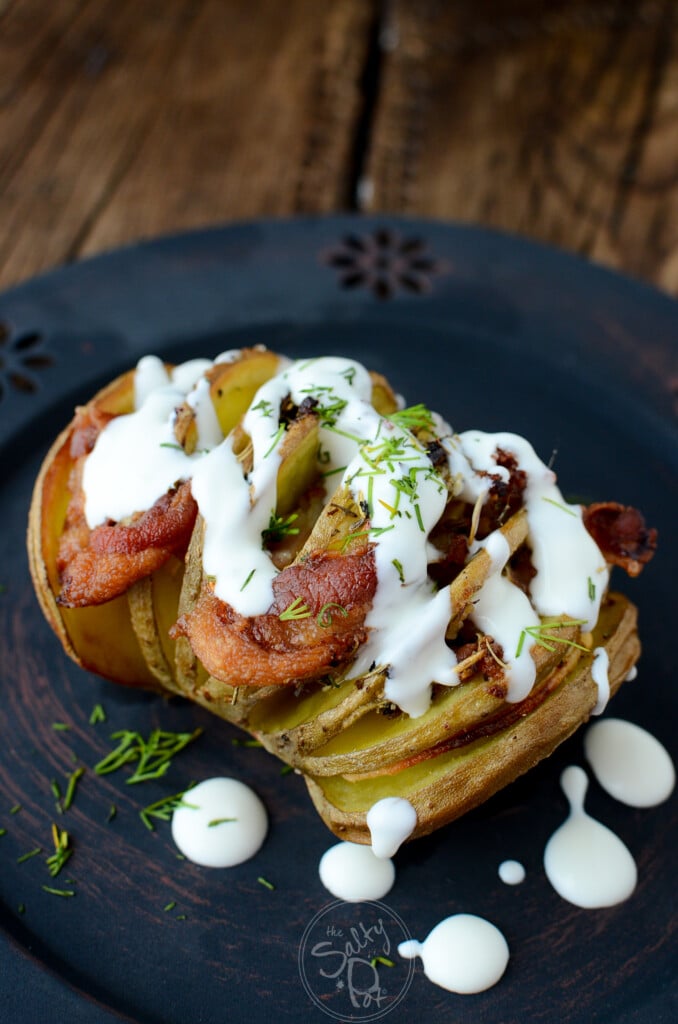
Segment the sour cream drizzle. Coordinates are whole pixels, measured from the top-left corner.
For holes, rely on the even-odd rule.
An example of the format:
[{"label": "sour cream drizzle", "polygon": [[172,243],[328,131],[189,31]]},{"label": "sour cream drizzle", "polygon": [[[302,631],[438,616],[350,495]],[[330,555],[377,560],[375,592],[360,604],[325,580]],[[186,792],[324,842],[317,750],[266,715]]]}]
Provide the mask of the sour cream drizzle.
[{"label": "sour cream drizzle", "polygon": [[395,882],[395,868],[391,860],[383,857],[377,857],[370,846],[345,842],[341,842],[327,850],[320,860],[319,869],[320,880],[327,890],[336,897],[347,902],[360,902],[366,900],[379,900],[389,892]]},{"label": "sour cream drizzle", "polygon": [[675,785],[675,769],[668,751],[655,737],[638,725],[615,718],[608,718],[594,724],[587,730],[584,741],[585,755],[599,783],[613,797],[624,804],[634,807],[650,807],[661,803],[669,797]]},{"label": "sour cream drizzle", "polygon": [[551,885],[561,897],[577,906],[591,909],[611,906],[626,900],[635,888],[637,877],[636,865],[632,855],[619,837],[605,826],[588,815],[584,809],[584,800],[588,784],[586,773],[578,766],[570,766],[561,775],[561,786],[570,804],[570,816],[549,839],[544,852],[544,868]]},{"label": "sour cream drizzle", "polygon": [[413,940],[405,941],[398,946],[398,954],[407,960],[419,955],[422,959],[425,974],[432,982],[449,991],[461,994],[474,994],[490,988],[500,980],[507,966],[509,958],[509,948],[505,938],[496,926],[483,918],[469,914],[456,914],[441,921],[429,934],[423,943]]},{"label": "sour cream drizzle", "polygon": [[408,800],[398,797],[386,797],[375,803],[367,813],[366,820],[371,836],[371,845],[373,853],[380,858],[388,858],[393,857],[401,845],[413,832],[417,823],[417,814],[415,809]]},{"label": "sour cream drizzle", "polygon": [[174,812],[172,818],[172,836],[179,850],[189,859],[198,864],[209,867],[230,867],[241,863],[256,855],[267,834],[268,820],[264,805],[254,791],[237,779],[217,777],[203,781],[185,793],[181,804]]},{"label": "sour cream drizzle", "polygon": [[[246,617],[264,613],[271,607],[276,567],[263,547],[262,536],[276,507],[278,474],[287,432],[279,424],[281,403],[288,397],[296,406],[309,400],[319,415],[319,468],[327,481],[327,500],[341,481],[366,512],[379,582],[367,619],[368,636],[350,669],[356,677],[376,665],[386,668],[385,697],[414,718],[429,708],[432,684],[457,685],[456,658],[444,640],[451,613],[449,586],[436,590],[426,570],[433,551],[428,536],[444,511],[449,491],[421,443],[405,427],[380,414],[371,406],[372,382],[368,371],[356,361],[334,357],[280,362],[279,371],[259,389],[245,415],[242,428],[252,441],[252,468],[246,475],[233,449],[233,436],[222,439],[205,375],[213,363],[196,359],[168,371],[158,358],[147,357],[139,362],[135,382],[137,408],[131,415],[116,417],[102,432],[85,465],[84,482],[88,525],[124,518],[149,506],[179,481],[189,479],[205,525],[203,561],[205,573],[214,579],[215,595]],[[538,458],[529,443],[515,434],[470,432],[443,437],[455,494],[473,503],[486,497],[495,475],[507,480],[509,471],[495,462],[498,447],[512,454],[527,477],[526,499],[530,543],[537,572],[529,598],[503,574],[510,550],[499,530],[472,548],[485,547],[492,561],[492,572],[476,597],[472,620],[501,644],[507,669],[508,701],[519,701],[531,691],[535,673],[529,642],[520,644],[525,628],[539,625],[539,616],[568,616],[582,621],[584,630],[594,627],[609,574],[602,555],[583,525],[580,506],[566,504],[555,483],[555,475]],[[175,410],[184,400],[195,410],[199,439],[195,454],[189,456],[176,445],[173,433]],[[219,355],[218,363],[238,359],[237,351]],[[450,429],[436,416],[439,429]]]}]

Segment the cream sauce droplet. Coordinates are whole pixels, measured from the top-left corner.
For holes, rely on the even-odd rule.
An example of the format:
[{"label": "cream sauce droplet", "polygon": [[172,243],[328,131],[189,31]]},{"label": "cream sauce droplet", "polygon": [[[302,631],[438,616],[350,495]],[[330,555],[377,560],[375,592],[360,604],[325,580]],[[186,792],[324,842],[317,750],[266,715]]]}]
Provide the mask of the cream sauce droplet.
[{"label": "cream sauce droplet", "polygon": [[328,849],[320,860],[319,869],[320,880],[327,890],[338,898],[348,902],[356,902],[381,899],[389,892],[395,882],[395,869],[391,860],[377,857],[370,846],[346,842],[342,842]]},{"label": "cream sauce droplet", "polygon": [[650,807],[661,803],[668,798],[675,785],[675,769],[669,753],[655,737],[637,725],[619,719],[609,718],[596,723],[588,729],[584,742],[585,754],[600,785],[613,797],[624,804],[635,807]]},{"label": "cream sauce droplet", "polygon": [[600,715],[605,709],[609,700],[610,694],[610,687],[608,674],[609,666],[609,657],[605,648],[597,647],[593,653],[593,662],[591,670],[591,676],[598,689],[598,694],[597,701],[592,711],[592,715]]},{"label": "cream sauce droplet", "polygon": [[516,885],[522,883],[526,876],[525,868],[519,861],[509,859],[501,863],[498,869],[498,873],[501,881],[508,885]]},{"label": "cream sauce droplet", "polygon": [[187,858],[200,865],[210,867],[230,867],[248,860],[258,852],[266,836],[268,825],[267,813],[259,797],[245,784],[233,778],[215,777],[204,781],[186,792],[183,798],[184,806],[177,807],[172,816],[172,836],[178,848]]},{"label": "cream sauce droplet", "polygon": [[396,797],[387,797],[380,800],[371,807],[366,816],[367,824],[371,834],[371,844],[373,853],[379,858],[388,858],[393,857],[401,845],[411,834],[416,826],[417,820],[416,811],[407,799]]},{"label": "cream sauce droplet", "polygon": [[450,991],[462,994],[472,994],[486,990],[498,982],[504,973],[509,959],[509,948],[505,938],[496,926],[481,917],[468,914],[457,914],[445,919],[434,928],[423,943],[413,940],[405,941],[398,946],[398,954],[408,960],[418,955],[422,958],[425,975],[435,984]]},{"label": "cream sauce droplet", "polygon": [[570,804],[570,815],[550,838],[544,852],[544,867],[550,883],[560,896],[574,905],[589,909],[611,906],[626,900],[634,890],[637,879],[637,869],[632,855],[619,837],[605,826],[588,815],[584,809],[584,800],[588,784],[586,773],[578,766],[567,767],[561,777],[561,786]]}]

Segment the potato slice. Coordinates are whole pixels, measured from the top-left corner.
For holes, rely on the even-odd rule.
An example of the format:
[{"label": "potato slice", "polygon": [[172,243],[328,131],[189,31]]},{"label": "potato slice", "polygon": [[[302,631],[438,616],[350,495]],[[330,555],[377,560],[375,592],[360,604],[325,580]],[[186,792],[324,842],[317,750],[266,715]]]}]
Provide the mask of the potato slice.
[{"label": "potato slice", "polygon": [[[149,670],[131,624],[126,597],[122,596],[99,606],[88,608],[62,608],[56,603],[60,585],[57,563],[59,543],[70,498],[69,484],[73,461],[69,450],[74,427],[72,422],[59,436],[46,456],[34,488],[29,515],[27,543],[30,569],[36,593],[43,612],[61,642],[66,653],[79,665],[102,676],[127,685],[158,688],[158,681]],[[96,395],[93,401],[100,411],[117,414],[131,412],[134,405],[134,372],[129,372],[116,379]]]},{"label": "potato slice", "polygon": [[216,363],[206,376],[210,382],[210,394],[223,433],[226,437],[239,422],[251,403],[258,389],[279,371],[280,357],[273,352],[262,348],[242,349],[237,359],[229,362]]},{"label": "potato slice", "polygon": [[[369,843],[366,813],[374,803],[385,796],[400,796],[410,800],[417,812],[417,826],[412,836],[424,835],[458,817],[482,802],[547,756],[588,718],[597,700],[598,690],[591,676],[593,654],[582,654],[562,682],[533,709],[498,733],[428,759],[400,765],[394,773],[353,782],[340,775],[323,778],[307,776],[307,785],[314,804],[328,827],[340,838],[355,842]],[[593,633],[593,647],[606,647],[610,661],[609,676],[611,693],[615,693],[639,656],[635,609],[622,594],[609,594],[603,604],[599,621]]]}]

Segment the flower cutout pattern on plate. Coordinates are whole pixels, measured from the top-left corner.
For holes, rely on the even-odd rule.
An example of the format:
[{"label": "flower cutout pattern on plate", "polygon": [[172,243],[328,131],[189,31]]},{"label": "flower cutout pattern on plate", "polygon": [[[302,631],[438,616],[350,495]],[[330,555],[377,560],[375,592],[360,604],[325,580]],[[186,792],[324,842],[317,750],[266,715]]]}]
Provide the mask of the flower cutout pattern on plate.
[{"label": "flower cutout pattern on plate", "polygon": [[34,393],[38,388],[38,382],[36,378],[36,372],[51,366],[54,361],[52,356],[44,350],[44,338],[40,333],[33,331],[16,331],[6,322],[0,322],[0,401],[4,399],[10,390],[26,393]]},{"label": "flower cutout pattern on plate", "polygon": [[378,299],[390,299],[399,291],[423,295],[432,292],[433,278],[450,270],[447,265],[427,252],[427,243],[420,237],[402,235],[388,228],[378,228],[371,233],[345,235],[338,245],[322,254],[323,261],[339,271],[339,286],[348,289],[364,287],[370,289]]}]

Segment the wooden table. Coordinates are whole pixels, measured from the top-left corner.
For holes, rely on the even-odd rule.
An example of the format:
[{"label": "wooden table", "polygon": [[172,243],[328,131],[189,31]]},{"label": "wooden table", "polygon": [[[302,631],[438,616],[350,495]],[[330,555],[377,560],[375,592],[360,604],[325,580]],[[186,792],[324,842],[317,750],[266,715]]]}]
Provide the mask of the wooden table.
[{"label": "wooden table", "polygon": [[45,269],[147,236],[237,219],[349,210],[430,216],[498,227],[564,247],[678,293],[678,4],[669,0],[261,0],[0,0],[0,286],[6,287]]}]

